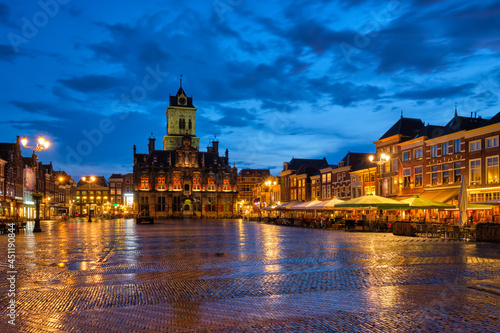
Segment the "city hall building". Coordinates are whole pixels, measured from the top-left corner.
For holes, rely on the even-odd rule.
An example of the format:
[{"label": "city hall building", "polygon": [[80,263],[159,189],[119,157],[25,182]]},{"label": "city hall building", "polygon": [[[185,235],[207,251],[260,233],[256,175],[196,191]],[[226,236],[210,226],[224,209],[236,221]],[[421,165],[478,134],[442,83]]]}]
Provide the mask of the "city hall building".
[{"label": "city hall building", "polygon": [[148,152],[144,154],[139,153],[134,145],[133,185],[134,191],[134,211],[136,215],[151,216],[158,218],[176,217],[223,218],[235,216],[238,191],[237,184],[237,169],[230,166],[227,148],[223,156],[219,155],[218,141],[214,140],[206,152],[199,151],[199,144],[200,138],[196,136],[196,109],[193,104],[193,98],[186,95],[181,85],[175,96],[169,96],[169,105],[166,110],[167,126],[167,134],[163,139],[163,149],[156,150],[154,137],[149,137]]}]

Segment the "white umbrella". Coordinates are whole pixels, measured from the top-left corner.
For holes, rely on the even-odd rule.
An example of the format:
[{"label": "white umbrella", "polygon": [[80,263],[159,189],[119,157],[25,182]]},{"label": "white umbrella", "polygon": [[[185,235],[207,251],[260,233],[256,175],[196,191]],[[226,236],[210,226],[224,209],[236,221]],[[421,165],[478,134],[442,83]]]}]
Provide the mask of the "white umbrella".
[{"label": "white umbrella", "polygon": [[458,224],[459,226],[463,226],[467,221],[467,215],[466,211],[467,207],[467,192],[465,182],[465,177],[462,176],[461,186],[460,189],[458,206],[459,212],[459,217]]}]

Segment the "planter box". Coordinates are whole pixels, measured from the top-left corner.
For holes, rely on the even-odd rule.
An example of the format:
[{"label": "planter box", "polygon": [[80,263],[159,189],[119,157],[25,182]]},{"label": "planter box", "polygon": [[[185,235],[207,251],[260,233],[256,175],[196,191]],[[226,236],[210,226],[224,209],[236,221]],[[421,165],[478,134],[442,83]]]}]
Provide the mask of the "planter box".
[{"label": "planter box", "polygon": [[393,230],[393,234],[396,235],[411,236],[415,236],[416,234],[416,227],[413,223],[409,222],[396,222],[392,224]]},{"label": "planter box", "polygon": [[495,242],[500,243],[500,224],[494,223],[479,223],[476,227],[476,241],[481,242]]}]

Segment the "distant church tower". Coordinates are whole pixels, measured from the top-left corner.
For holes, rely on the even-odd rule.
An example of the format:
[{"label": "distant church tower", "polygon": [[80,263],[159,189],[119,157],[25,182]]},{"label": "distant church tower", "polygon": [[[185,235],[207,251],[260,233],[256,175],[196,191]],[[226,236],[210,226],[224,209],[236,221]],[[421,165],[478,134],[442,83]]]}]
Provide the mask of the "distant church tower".
[{"label": "distant church tower", "polygon": [[163,139],[163,150],[174,150],[183,145],[183,138],[186,134],[191,136],[191,141],[192,147],[199,149],[199,142],[200,138],[196,136],[196,113],[197,109],[193,106],[192,97],[187,97],[182,87],[182,78],[181,78],[179,90],[175,96],[169,96],[169,105],[166,110],[167,126],[167,134]]}]

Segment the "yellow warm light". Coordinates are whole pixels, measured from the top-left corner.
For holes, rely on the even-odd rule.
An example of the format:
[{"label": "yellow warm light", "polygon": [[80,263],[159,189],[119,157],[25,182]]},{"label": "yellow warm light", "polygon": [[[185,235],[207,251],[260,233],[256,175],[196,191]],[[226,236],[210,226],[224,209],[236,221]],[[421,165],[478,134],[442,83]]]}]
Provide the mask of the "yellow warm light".
[{"label": "yellow warm light", "polygon": [[85,181],[86,181],[86,177],[82,177],[82,180]]},{"label": "yellow warm light", "polygon": [[59,177],[59,181],[62,182],[63,181],[63,177]]},{"label": "yellow warm light", "polygon": [[95,181],[96,178],[93,176],[91,176],[91,180],[92,182]]},{"label": "yellow warm light", "polygon": [[374,158],[373,154],[372,156],[371,154],[369,157],[370,162],[373,162]]},{"label": "yellow warm light", "polygon": [[22,145],[25,146],[27,145],[28,141],[24,136],[21,140]]},{"label": "yellow warm light", "polygon": [[38,140],[39,145],[44,145],[45,141],[45,139],[41,136]]}]

